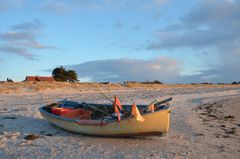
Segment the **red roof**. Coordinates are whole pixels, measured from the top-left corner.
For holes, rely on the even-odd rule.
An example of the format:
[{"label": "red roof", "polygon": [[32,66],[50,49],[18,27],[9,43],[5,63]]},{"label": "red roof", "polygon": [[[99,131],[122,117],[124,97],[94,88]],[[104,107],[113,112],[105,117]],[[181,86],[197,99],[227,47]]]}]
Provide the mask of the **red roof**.
[{"label": "red roof", "polygon": [[46,81],[51,82],[55,81],[53,77],[38,76],[26,76],[26,79],[24,80],[25,82],[36,81]]}]

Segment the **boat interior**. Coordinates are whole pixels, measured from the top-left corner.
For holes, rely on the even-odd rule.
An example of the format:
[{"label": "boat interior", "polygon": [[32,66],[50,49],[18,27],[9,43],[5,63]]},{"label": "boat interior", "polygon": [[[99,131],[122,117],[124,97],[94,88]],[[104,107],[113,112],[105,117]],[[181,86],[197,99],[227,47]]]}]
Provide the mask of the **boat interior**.
[{"label": "boat interior", "polygon": [[[81,109],[85,110],[92,113],[89,114],[89,119],[94,120],[115,120],[117,119],[117,115],[114,111],[114,109],[113,104],[99,104],[82,102],[82,103],[74,101],[66,100],[64,100],[59,102],[50,104],[41,108],[47,112],[52,114],[52,109],[55,108],[62,108]],[[131,105],[122,105],[123,109],[124,110],[120,111],[121,115],[121,118],[127,118],[131,116]],[[167,102],[165,102],[163,103],[162,101],[154,104],[155,108],[155,112],[158,111],[166,109],[170,108]],[[142,115],[148,113],[152,113],[147,110],[148,105],[137,105],[139,111]]]}]

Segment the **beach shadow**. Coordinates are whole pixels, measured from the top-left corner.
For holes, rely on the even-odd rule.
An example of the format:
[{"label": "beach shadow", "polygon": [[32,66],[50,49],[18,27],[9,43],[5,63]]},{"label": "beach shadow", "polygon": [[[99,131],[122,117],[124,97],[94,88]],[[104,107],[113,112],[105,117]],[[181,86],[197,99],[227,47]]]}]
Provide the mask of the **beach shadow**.
[{"label": "beach shadow", "polygon": [[117,139],[140,140],[144,140],[148,139],[151,140],[153,136],[154,137],[161,137],[165,136],[164,134],[160,135],[142,136],[101,136],[82,134],[67,131],[52,124],[47,121],[47,120],[43,119],[26,116],[14,115],[0,115],[0,135],[3,131],[12,133],[16,132],[20,132],[23,135],[33,135],[42,137],[47,136],[49,137],[54,136],[64,136],[62,137],[76,136],[80,138],[84,137],[87,138],[100,138]]},{"label": "beach shadow", "polygon": [[6,132],[10,132],[14,133],[15,132],[19,132],[24,135],[30,134],[34,134],[38,136],[71,136],[74,134],[73,133],[65,131],[51,124],[47,121],[43,119],[36,118],[27,116],[11,115],[0,115],[0,133],[1,135],[4,131]]}]

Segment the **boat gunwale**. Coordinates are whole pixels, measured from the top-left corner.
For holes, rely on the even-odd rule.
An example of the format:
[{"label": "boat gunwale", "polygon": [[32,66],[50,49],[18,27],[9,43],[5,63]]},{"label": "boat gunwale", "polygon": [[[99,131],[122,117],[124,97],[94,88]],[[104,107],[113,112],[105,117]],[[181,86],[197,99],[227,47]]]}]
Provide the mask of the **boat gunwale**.
[{"label": "boat gunwale", "polygon": [[[79,120],[68,118],[67,118],[53,114],[43,109],[49,106],[47,105],[46,105],[41,107],[40,106],[39,111],[42,113],[53,118],[61,120],[75,123],[79,125],[85,125],[94,126],[92,125],[99,126],[104,126],[111,123],[117,122],[117,120],[109,120],[111,121],[105,120],[90,120],[93,121],[101,121],[101,124],[93,124],[89,123],[89,124],[84,123],[86,124],[82,124],[78,121],[90,121],[88,120]],[[142,114],[143,117],[147,115],[157,113],[164,110],[166,111],[167,110],[170,112],[171,111],[170,106],[165,106],[167,105],[163,106],[167,108],[163,109],[161,109],[153,112],[149,112]],[[121,121],[128,120],[133,118],[135,117],[131,116],[128,118],[122,118]],[[103,121],[105,122],[102,122]]]}]

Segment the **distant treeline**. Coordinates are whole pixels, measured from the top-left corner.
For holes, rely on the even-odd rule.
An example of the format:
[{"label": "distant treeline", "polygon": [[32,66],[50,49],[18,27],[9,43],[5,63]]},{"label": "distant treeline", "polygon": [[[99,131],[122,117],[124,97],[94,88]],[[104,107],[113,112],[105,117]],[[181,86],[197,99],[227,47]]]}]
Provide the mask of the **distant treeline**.
[{"label": "distant treeline", "polygon": [[[153,80],[155,81],[146,81],[142,82],[136,81],[126,81],[122,82],[125,84],[132,83],[150,84],[164,84],[164,83],[158,80]],[[209,82],[195,83],[185,83],[188,84],[197,85],[202,84],[206,85],[219,84],[219,85],[224,84],[231,84],[235,85],[240,84],[240,81],[235,81],[231,83],[213,83]],[[81,82],[77,79],[77,76],[74,72],[74,77],[69,80],[68,78],[64,78],[66,79],[62,81],[70,82],[74,82],[73,81],[77,82]],[[6,81],[0,81],[0,83],[7,82],[15,82],[11,79],[9,78],[8,77]],[[100,82],[100,84],[112,84],[112,82]],[[59,76],[62,77],[64,76]],[[54,76],[54,73],[53,74]]]},{"label": "distant treeline", "polygon": [[239,80],[238,82],[234,81],[234,82],[231,83],[234,84],[240,84]]},{"label": "distant treeline", "polygon": [[163,84],[163,83],[157,80],[153,80],[155,81],[147,81],[143,82],[131,81],[127,81],[123,82],[126,84],[127,83],[136,83],[149,84]]},{"label": "distant treeline", "polygon": [[[208,82],[203,82],[201,83],[189,83],[194,85],[195,84],[209,84],[210,85],[214,83]],[[235,81],[231,83],[215,83],[218,84],[240,84],[240,82],[237,82]]]}]

